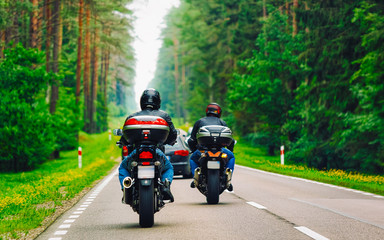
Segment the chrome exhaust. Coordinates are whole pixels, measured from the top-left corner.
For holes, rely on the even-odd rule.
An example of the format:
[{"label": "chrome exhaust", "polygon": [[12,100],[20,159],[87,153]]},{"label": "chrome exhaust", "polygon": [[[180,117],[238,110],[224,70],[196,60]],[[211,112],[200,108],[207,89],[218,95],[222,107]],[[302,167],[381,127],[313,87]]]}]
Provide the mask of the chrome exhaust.
[{"label": "chrome exhaust", "polygon": [[194,182],[195,186],[198,186],[198,184],[201,172],[201,168],[199,167],[198,166],[195,170],[193,180],[194,178]]},{"label": "chrome exhaust", "polygon": [[131,186],[132,186],[134,182],[132,178],[128,177],[125,177],[123,181],[123,188],[124,186],[123,193],[123,203],[127,204],[131,204],[132,198],[132,191]]},{"label": "chrome exhaust", "polygon": [[123,187],[126,188],[130,188],[133,184],[134,181],[133,180],[131,177],[126,177],[125,179],[124,177],[123,183]]},{"label": "chrome exhaust", "polygon": [[231,182],[232,174],[232,170],[228,168],[225,170],[226,177],[227,175],[227,180],[226,187],[228,188],[230,186]]}]

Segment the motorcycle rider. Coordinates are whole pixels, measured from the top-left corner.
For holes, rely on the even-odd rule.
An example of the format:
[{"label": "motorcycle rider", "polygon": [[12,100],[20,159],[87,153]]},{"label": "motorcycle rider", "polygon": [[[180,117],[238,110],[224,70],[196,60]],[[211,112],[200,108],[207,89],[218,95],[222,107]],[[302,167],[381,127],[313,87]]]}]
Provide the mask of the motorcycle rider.
[{"label": "motorcycle rider", "polygon": [[[190,148],[193,153],[190,158],[190,163],[192,175],[194,175],[195,170],[199,165],[199,160],[201,156],[201,152],[200,152],[198,144],[197,145],[196,135],[199,129],[204,126],[212,125],[216,125],[227,126],[227,124],[220,118],[221,116],[222,110],[219,104],[215,103],[209,103],[206,109],[206,117],[204,117],[195,122],[192,131],[191,136],[188,140],[188,144]],[[227,154],[228,158],[228,161],[225,167],[231,169],[233,173],[235,162],[235,158],[233,152],[234,144],[233,140],[231,144],[226,148],[221,148],[222,152]],[[232,183],[228,188],[229,192],[233,190]],[[196,187],[194,181],[191,182],[191,188]]]},{"label": "motorcycle rider", "polygon": [[[132,117],[145,115],[158,116],[164,119],[168,123],[170,131],[168,136],[164,144],[168,144],[173,145],[176,141],[177,136],[177,132],[173,124],[170,116],[166,112],[159,110],[161,103],[160,93],[156,90],[152,88],[144,90],[140,99],[140,106],[142,111],[137,112],[128,116],[126,120]],[[164,185],[162,189],[163,199],[168,200],[174,201],[174,198],[170,190],[170,185],[173,179],[174,172],[172,165],[165,155],[163,151],[158,148],[156,150],[157,159],[161,160],[163,163],[161,170],[161,180]],[[130,176],[129,168],[130,164],[136,153],[136,150],[132,150],[127,157],[125,157],[119,167],[119,178],[122,190],[123,188],[123,182],[124,178]],[[129,144],[124,137],[121,137],[120,141],[125,145]]]}]

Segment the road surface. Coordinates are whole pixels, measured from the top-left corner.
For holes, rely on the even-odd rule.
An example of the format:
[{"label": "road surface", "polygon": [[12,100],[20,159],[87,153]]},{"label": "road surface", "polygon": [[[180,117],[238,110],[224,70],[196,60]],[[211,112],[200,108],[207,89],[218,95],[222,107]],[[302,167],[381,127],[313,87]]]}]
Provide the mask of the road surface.
[{"label": "road surface", "polygon": [[233,178],[234,192],[225,192],[221,195],[219,205],[208,205],[204,196],[196,190],[189,187],[191,180],[175,177],[171,188],[176,202],[168,204],[155,215],[155,225],[151,228],[139,228],[139,216],[127,205],[120,204],[122,195],[116,172],[108,176],[93,189],[71,209],[59,218],[44,232],[37,239],[63,240],[68,239],[206,239],[338,239],[384,239],[384,197],[358,191],[301,179],[279,175],[243,167],[236,166]]}]

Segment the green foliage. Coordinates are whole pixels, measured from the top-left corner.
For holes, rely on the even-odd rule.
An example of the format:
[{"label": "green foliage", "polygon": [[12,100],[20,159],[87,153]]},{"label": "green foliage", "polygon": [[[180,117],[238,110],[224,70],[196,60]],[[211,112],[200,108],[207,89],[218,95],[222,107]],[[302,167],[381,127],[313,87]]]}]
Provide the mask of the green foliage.
[{"label": "green foliage", "polygon": [[52,117],[53,123],[52,130],[56,136],[57,150],[71,150],[76,148],[78,144],[78,134],[81,124],[81,119],[79,119],[78,108],[75,102],[75,97],[72,93],[72,88],[64,88],[60,88],[58,105],[55,113]]},{"label": "green foliage", "polygon": [[[243,135],[248,135],[247,139],[252,141],[256,144],[262,144],[269,147],[269,153],[273,154],[275,149],[279,147],[280,142],[284,140],[282,136],[284,123],[287,121],[287,116],[293,102],[294,90],[292,86],[297,84],[305,71],[304,65],[299,62],[298,53],[303,52],[302,38],[301,34],[293,37],[286,32],[286,17],[271,8],[272,14],[265,20],[262,31],[259,35],[256,42],[256,49],[253,54],[253,57],[241,62],[241,65],[247,69],[247,73],[241,74],[235,73],[233,78],[229,83],[228,99],[230,107],[236,116],[241,115],[242,117],[236,118],[236,130]],[[249,129],[253,132],[249,135]]]},{"label": "green foliage", "polygon": [[[115,139],[112,142],[108,140],[108,133],[88,135],[82,132],[79,134],[80,141],[79,143],[83,150],[82,169],[78,168],[77,150],[65,151],[61,152],[61,158],[47,162],[41,165],[36,169],[30,172],[18,173],[4,173],[0,174],[0,239],[19,239],[31,230],[39,227],[45,222],[47,217],[51,216],[57,209],[61,208],[77,195],[81,194],[83,190],[93,186],[95,181],[108,174],[112,167],[116,165],[115,159],[120,156],[121,152],[119,148],[112,144]],[[35,237],[27,234],[26,239],[32,239]]]},{"label": "green foliage", "polygon": [[0,93],[1,97],[0,110],[0,142],[2,143],[0,149],[0,171],[16,171],[31,170],[39,164],[46,160],[49,155],[53,150],[55,140],[55,136],[52,130],[53,122],[43,98],[41,97],[47,84],[48,77],[42,64],[43,60],[43,55],[34,49],[26,50],[20,44],[13,49],[9,49],[4,52],[6,57],[0,64]]},{"label": "green foliage", "polygon": [[[176,107],[179,100],[188,111],[187,118],[193,122],[202,116],[205,105],[210,101],[217,101],[224,107],[224,118],[236,133],[244,137],[253,144],[266,146],[271,155],[277,150],[280,144],[286,147],[288,160],[320,169],[336,168],[374,173],[384,173],[383,128],[384,110],[383,106],[384,86],[384,4],[379,0],[337,1],[300,1],[297,8],[283,0],[263,1],[194,1],[184,0],[178,9],[173,9],[168,18],[156,76],[153,83],[165,92],[164,105],[171,114],[177,115]],[[175,53],[179,58],[179,69],[184,65],[186,74],[187,90],[174,88]],[[188,96],[186,100],[176,98],[176,92],[183,93]],[[179,43],[178,50],[175,45],[175,36]],[[293,33],[294,26],[299,29]]]}]

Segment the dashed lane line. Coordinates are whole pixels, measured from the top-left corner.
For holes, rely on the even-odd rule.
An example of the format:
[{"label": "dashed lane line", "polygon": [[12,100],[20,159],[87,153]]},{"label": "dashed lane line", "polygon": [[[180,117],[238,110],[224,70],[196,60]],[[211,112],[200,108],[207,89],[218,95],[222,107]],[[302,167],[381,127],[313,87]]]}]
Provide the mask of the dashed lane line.
[{"label": "dashed lane line", "polygon": [[294,228],[310,237],[316,240],[329,240],[329,239],[317,233],[306,227],[302,226],[298,227],[294,227]]}]

